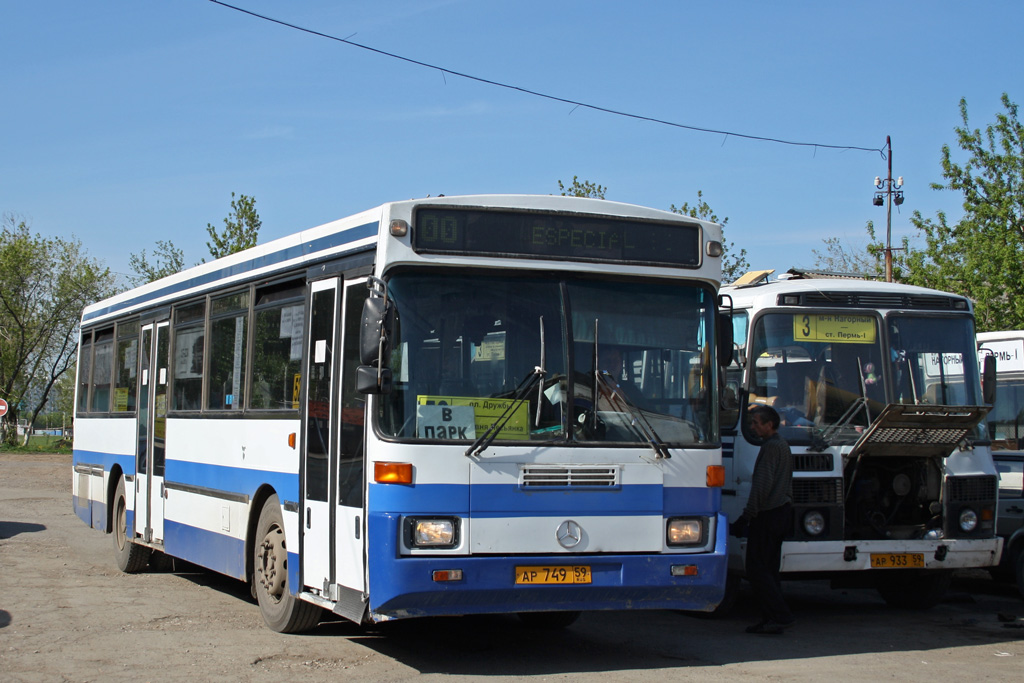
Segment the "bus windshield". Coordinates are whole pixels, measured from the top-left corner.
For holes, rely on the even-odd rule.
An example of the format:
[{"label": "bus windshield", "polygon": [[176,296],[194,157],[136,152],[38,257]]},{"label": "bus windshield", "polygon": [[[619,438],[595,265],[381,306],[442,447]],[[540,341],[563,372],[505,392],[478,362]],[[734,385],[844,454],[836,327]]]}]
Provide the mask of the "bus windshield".
[{"label": "bus windshield", "polygon": [[872,315],[800,311],[766,314],[756,320],[749,357],[753,362],[747,402],[772,405],[781,416],[780,434],[792,443],[809,443],[813,435],[828,430],[836,435],[835,443],[842,442],[844,434],[852,439],[884,408],[884,358],[877,316]]},{"label": "bus windshield", "polygon": [[397,316],[390,360],[393,388],[379,400],[378,426],[386,437],[435,441],[473,441],[498,422],[497,445],[517,441],[650,443],[654,439],[669,446],[716,444],[718,435],[713,367],[714,293],[698,285],[661,281],[602,281],[532,273],[528,276],[434,272],[398,272],[387,281]]},{"label": "bus windshield", "polygon": [[965,405],[972,406],[981,405],[979,372],[973,325],[969,318],[938,318],[895,314],[888,317],[891,369],[894,391],[894,402],[908,404]]}]

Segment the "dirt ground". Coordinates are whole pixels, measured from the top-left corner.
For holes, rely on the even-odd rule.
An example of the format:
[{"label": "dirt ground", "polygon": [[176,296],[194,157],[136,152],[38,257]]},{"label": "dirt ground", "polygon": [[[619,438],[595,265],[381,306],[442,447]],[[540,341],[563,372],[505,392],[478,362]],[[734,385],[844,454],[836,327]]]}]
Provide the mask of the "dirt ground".
[{"label": "dirt ground", "polygon": [[858,680],[1019,680],[1024,670],[1024,604],[1013,587],[992,582],[984,572],[961,573],[946,601],[927,613],[889,610],[872,591],[832,590],[823,582],[787,583],[787,595],[799,620],[793,630],[781,637],[745,635],[743,628],[755,619],[747,605],[727,619],[711,620],[673,612],[620,612],[587,614],[565,631],[532,631],[506,616],[405,621],[368,631],[331,617],[308,635],[279,635],[266,628],[245,585],[202,570],[121,575],[114,564],[110,537],[85,526],[73,513],[70,496],[71,456],[0,453],[0,681],[307,681],[359,679],[371,683],[412,680],[510,680],[523,677],[557,681],[772,680],[818,681],[830,677]]}]

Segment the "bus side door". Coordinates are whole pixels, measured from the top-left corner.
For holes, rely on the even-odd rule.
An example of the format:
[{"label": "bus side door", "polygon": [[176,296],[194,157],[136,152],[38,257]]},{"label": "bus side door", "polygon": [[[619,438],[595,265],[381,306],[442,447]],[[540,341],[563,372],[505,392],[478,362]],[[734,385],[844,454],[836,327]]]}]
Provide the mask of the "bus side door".
[{"label": "bus side door", "polygon": [[365,536],[364,493],[365,489],[364,412],[365,398],[355,390],[355,369],[359,362],[358,337],[363,303],[369,294],[364,280],[342,283],[337,277],[312,283],[305,419],[305,436],[303,440],[302,565],[303,585],[331,600],[354,599],[360,603],[365,586],[365,567],[363,547]]},{"label": "bus side door", "polygon": [[143,325],[139,356],[140,372],[140,389],[138,398],[137,427],[135,533],[148,543],[162,544],[164,537],[164,487],[169,345],[169,320]]}]

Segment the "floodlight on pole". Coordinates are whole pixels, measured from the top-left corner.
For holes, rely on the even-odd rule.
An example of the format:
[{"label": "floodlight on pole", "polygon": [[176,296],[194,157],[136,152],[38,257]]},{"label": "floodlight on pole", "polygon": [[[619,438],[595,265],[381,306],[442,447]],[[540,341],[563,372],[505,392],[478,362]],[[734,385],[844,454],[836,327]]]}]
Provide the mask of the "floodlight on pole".
[{"label": "floodlight on pole", "polygon": [[885,259],[885,278],[887,282],[892,282],[892,262],[891,231],[891,214],[893,202],[898,206],[904,202],[904,195],[901,189],[904,181],[903,176],[899,176],[895,181],[892,176],[892,152],[890,135],[886,137],[886,144],[888,167],[888,174],[886,178],[875,176],[874,185],[879,190],[875,192],[872,202],[874,206],[887,206],[887,217]]}]

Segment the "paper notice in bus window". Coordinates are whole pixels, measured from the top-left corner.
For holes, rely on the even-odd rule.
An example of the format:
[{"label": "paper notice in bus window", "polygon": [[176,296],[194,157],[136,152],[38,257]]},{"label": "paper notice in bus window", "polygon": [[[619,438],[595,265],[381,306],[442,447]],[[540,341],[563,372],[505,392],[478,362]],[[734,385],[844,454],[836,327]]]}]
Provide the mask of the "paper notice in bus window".
[{"label": "paper notice in bus window", "polygon": [[[514,402],[509,399],[419,395],[416,402],[421,406],[453,406],[457,407],[470,406],[474,411],[475,429],[477,434],[483,434],[505,411]],[[497,439],[522,440],[529,440],[529,410],[527,401],[519,401],[511,412],[511,415],[498,435]]]},{"label": "paper notice in bus window", "polygon": [[876,326],[874,317],[839,314],[814,314],[805,313],[793,315],[793,336],[795,341],[806,341],[853,344],[863,344],[874,343],[876,339]]},{"label": "paper notice in bus window", "polygon": [[476,438],[476,427],[473,407],[469,406],[441,405],[417,405],[417,437],[428,439],[451,439],[470,440]]},{"label": "paper notice in bus window", "polygon": [[125,387],[119,387],[115,389],[115,412],[124,412],[128,410],[128,405],[129,389]]}]

